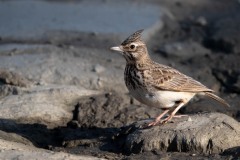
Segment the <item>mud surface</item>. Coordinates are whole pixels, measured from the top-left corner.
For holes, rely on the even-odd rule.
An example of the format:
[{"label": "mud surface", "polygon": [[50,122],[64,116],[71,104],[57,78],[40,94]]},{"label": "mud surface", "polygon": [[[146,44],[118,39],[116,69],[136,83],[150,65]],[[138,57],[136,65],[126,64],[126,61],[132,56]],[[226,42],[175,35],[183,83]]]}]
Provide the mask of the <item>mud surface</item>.
[{"label": "mud surface", "polygon": [[[20,143],[56,152],[64,152],[76,155],[84,155],[110,159],[172,159],[237,159],[240,155],[240,146],[220,148],[216,153],[203,153],[198,147],[190,153],[187,149],[182,152],[178,150],[162,150],[157,147],[138,151],[144,144],[132,144],[134,149],[126,147],[129,135],[141,132],[135,122],[148,121],[162,112],[156,108],[150,108],[132,99],[128,93],[123,80],[124,67],[125,63],[123,58],[107,50],[112,46],[120,44],[123,39],[122,30],[104,30],[104,25],[98,33],[87,27],[79,31],[72,28],[61,31],[61,28],[38,36],[31,33],[29,37],[20,38],[25,34],[11,32],[11,36],[3,35],[0,39],[0,95],[1,101],[0,138],[6,140]],[[239,124],[240,118],[240,21],[240,2],[223,0],[215,1],[199,0],[169,1],[165,0],[160,2],[152,0],[147,3],[155,8],[160,8],[164,15],[161,20],[163,27],[149,31],[147,44],[151,57],[160,63],[169,65],[198,80],[213,90],[230,104],[231,108],[226,108],[218,103],[203,97],[197,97],[178,112],[184,114],[190,114],[218,112],[223,113],[235,119],[234,123]],[[10,103],[13,96],[18,96],[22,108],[21,112],[8,110],[10,105],[13,109],[19,104]],[[144,2],[132,1],[133,9],[144,4]],[[138,29],[135,25],[127,29],[125,35],[132,34],[128,31]],[[28,115],[22,112],[26,109],[26,113],[36,114],[37,118],[20,115]],[[36,103],[45,106],[38,110],[34,110],[34,106],[38,107]],[[29,103],[22,100],[29,94]],[[110,2],[110,6],[116,6],[112,2],[104,1],[104,5]],[[59,85],[60,87],[47,86],[50,84]],[[41,94],[42,100],[34,95]],[[76,91],[72,86],[80,87]],[[148,130],[151,134],[154,128]],[[84,91],[89,94],[80,94]],[[64,5],[64,0],[59,5]],[[54,108],[52,112],[50,107]]]}]

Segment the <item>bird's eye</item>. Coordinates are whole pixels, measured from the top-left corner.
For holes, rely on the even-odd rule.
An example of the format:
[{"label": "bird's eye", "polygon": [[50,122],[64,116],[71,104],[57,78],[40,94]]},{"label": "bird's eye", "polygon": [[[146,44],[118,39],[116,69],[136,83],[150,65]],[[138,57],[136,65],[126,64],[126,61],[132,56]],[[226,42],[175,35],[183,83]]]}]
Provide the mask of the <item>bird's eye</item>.
[{"label": "bird's eye", "polygon": [[134,49],[135,47],[135,45],[130,45],[130,49]]}]

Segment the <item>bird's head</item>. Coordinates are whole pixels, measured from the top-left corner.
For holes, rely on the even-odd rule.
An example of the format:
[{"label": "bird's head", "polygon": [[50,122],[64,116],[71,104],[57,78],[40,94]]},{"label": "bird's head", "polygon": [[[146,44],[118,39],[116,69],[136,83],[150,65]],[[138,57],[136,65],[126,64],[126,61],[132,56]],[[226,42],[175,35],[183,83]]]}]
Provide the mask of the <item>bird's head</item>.
[{"label": "bird's head", "polygon": [[127,63],[135,63],[144,59],[144,58],[148,58],[148,52],[146,46],[146,45],[141,39],[141,34],[143,31],[144,30],[139,30],[134,33],[125,40],[124,40],[120,46],[112,47],[111,46],[111,50],[117,51],[121,53],[124,57],[126,59]]}]

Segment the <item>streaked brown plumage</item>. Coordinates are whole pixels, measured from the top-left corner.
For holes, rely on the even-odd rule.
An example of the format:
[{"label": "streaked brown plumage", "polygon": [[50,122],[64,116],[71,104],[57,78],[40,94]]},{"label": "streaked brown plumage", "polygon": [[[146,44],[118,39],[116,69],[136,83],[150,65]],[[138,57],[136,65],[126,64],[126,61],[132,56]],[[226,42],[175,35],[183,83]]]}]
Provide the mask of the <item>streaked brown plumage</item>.
[{"label": "streaked brown plumage", "polygon": [[[139,30],[130,36],[119,46],[110,48],[113,50],[121,52],[126,60],[126,66],[124,76],[125,83],[131,95],[140,102],[152,107],[159,107],[165,111],[157,117],[153,122],[148,125],[151,126],[158,124],[160,122],[165,123],[172,119],[180,108],[186,104],[197,94],[205,95],[221,103],[226,106],[230,106],[224,100],[217,96],[213,93],[214,91],[208,88],[199,82],[190,77],[183,74],[175,69],[165,65],[159,64],[153,61],[149,56],[146,45],[141,39],[141,34],[143,30]],[[167,113],[171,114],[161,122],[161,118]]]}]

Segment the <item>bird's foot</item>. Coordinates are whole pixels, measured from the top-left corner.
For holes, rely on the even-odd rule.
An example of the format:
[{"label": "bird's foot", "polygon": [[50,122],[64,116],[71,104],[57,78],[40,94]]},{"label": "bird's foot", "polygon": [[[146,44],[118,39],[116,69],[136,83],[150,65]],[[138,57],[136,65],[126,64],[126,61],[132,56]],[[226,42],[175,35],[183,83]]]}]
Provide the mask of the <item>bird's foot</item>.
[{"label": "bird's foot", "polygon": [[158,118],[157,118],[152,122],[147,125],[147,127],[155,126],[159,124],[164,124],[172,120],[172,118],[177,118],[186,117],[189,115],[169,115],[169,116],[162,120]]},{"label": "bird's foot", "polygon": [[166,113],[170,111],[168,110],[166,110],[157,117],[156,118],[154,121],[148,124],[148,127],[153,126],[155,126],[159,124],[163,124],[161,122],[161,118],[166,114],[168,114]]},{"label": "bird's foot", "polygon": [[155,126],[162,123],[161,122],[160,120],[156,120],[152,122],[147,125],[147,127]]},{"label": "bird's foot", "polygon": [[148,127],[155,126],[159,124],[164,124],[171,120],[173,117],[174,116],[168,116],[168,117],[162,120],[156,120],[148,124]]},{"label": "bird's foot", "polygon": [[173,119],[171,118],[177,118],[188,117],[188,115],[169,115],[168,117],[164,119],[161,123],[164,124],[170,121],[171,120]]},{"label": "bird's foot", "polygon": [[168,117],[162,120],[160,119],[161,120],[157,119],[159,120],[156,119],[152,122],[148,124],[148,127],[155,126],[160,124],[164,124],[171,120],[173,116],[171,117],[172,116],[168,116]]},{"label": "bird's foot", "polygon": [[170,115],[166,118],[164,119],[163,119],[161,123],[164,124],[170,121],[174,116]]}]

